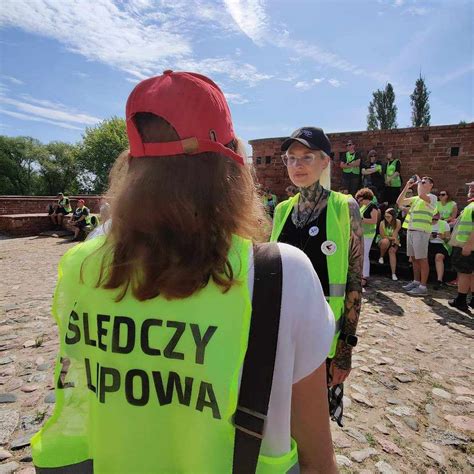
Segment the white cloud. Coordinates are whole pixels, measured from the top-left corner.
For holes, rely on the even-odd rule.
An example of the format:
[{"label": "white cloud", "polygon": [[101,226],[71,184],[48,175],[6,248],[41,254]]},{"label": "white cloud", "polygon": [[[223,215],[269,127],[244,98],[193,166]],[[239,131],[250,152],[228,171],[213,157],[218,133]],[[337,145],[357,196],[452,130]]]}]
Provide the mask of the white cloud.
[{"label": "white cloud", "polygon": [[90,77],[89,74],[82,72],[78,71],[74,71],[76,72],[73,72],[73,76],[74,75],[81,78],[86,78]]},{"label": "white cloud", "polygon": [[405,2],[404,0],[394,0],[393,5],[393,6],[397,7],[401,7]]},{"label": "white cloud", "polygon": [[474,71],[474,66],[471,62],[443,76],[433,79],[433,83],[437,86],[441,86],[446,84],[473,71]]},{"label": "white cloud", "polygon": [[313,82],[316,84],[318,84],[324,81],[326,79],[324,78],[317,78],[313,79]]},{"label": "white cloud", "polygon": [[253,41],[257,44],[261,44],[266,34],[268,25],[268,21],[264,6],[264,2],[260,0],[223,0],[227,10],[241,31]]},{"label": "white cloud", "polygon": [[295,84],[295,88],[299,89],[303,91],[311,89],[313,85],[312,84],[311,82],[305,81],[299,81]]},{"label": "white cloud", "polygon": [[68,129],[80,130],[84,129],[67,123],[55,121],[43,118],[12,111],[0,108],[0,113],[16,118],[23,120],[31,121],[35,121],[42,122]]},{"label": "white cloud", "polygon": [[232,104],[239,105],[249,103],[249,100],[244,97],[240,94],[236,93],[228,93],[224,92],[224,94],[228,102]]},{"label": "white cloud", "polygon": [[429,13],[430,10],[424,7],[418,7],[412,6],[404,10],[403,14],[409,14],[415,16],[424,16]]},{"label": "white cloud", "polygon": [[1,74],[0,77],[8,81],[13,84],[18,85],[23,85],[24,83],[24,82],[12,76],[5,75]]},{"label": "white cloud", "polygon": [[342,84],[342,82],[337,79],[331,78],[333,79],[329,79],[328,82],[330,85],[337,88],[341,86]]},{"label": "white cloud", "polygon": [[72,110],[68,110],[65,105],[41,99],[36,99],[27,95],[22,95],[20,100],[2,96],[0,98],[0,103],[10,107],[2,109],[2,113],[25,120],[40,121],[65,128],[76,129],[83,129],[77,125],[94,125],[102,119],[90,115]]}]

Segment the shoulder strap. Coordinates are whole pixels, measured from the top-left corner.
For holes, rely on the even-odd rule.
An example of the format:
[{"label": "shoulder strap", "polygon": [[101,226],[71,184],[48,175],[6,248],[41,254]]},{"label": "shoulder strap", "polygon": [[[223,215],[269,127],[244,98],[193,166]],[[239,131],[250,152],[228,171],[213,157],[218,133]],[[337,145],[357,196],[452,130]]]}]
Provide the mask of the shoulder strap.
[{"label": "shoulder strap", "polygon": [[255,473],[262,440],[264,432],[272,384],[279,328],[282,286],[282,264],[279,249],[276,243],[254,245],[254,266],[255,270],[252,305],[252,314],[247,349],[244,361],[237,409],[234,417],[235,433],[233,467],[233,474],[251,474]]}]

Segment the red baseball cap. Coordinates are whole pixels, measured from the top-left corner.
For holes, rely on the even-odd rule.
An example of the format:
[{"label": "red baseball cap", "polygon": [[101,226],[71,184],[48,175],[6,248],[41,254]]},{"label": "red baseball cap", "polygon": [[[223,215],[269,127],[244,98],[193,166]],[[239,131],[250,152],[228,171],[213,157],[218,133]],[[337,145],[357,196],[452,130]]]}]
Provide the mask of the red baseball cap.
[{"label": "red baseball cap", "polygon": [[[130,155],[134,157],[157,156],[169,156],[183,154],[193,154],[205,152],[214,152],[223,154],[243,165],[244,161],[241,156],[225,146],[235,138],[230,111],[222,91],[212,80],[200,74],[188,72],[174,72],[170,70],[165,70],[163,75],[147,79],[139,83],[134,89],[127,100],[126,111],[127,130],[130,147]],[[160,143],[144,143],[134,123],[134,115],[140,112],[152,113],[163,118],[172,125],[180,137],[179,141]]]}]

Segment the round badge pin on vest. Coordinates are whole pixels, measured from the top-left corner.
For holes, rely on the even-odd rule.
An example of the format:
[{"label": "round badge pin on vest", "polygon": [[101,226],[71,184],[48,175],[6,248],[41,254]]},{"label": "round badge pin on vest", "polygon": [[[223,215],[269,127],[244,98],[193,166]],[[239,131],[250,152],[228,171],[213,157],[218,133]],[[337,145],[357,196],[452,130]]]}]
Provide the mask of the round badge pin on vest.
[{"label": "round badge pin on vest", "polygon": [[316,236],[319,234],[319,227],[315,226],[312,226],[309,230],[309,232],[308,232],[311,237],[315,237]]},{"label": "round badge pin on vest", "polygon": [[334,241],[328,240],[321,244],[321,251],[327,256],[333,255],[337,250],[337,245]]}]

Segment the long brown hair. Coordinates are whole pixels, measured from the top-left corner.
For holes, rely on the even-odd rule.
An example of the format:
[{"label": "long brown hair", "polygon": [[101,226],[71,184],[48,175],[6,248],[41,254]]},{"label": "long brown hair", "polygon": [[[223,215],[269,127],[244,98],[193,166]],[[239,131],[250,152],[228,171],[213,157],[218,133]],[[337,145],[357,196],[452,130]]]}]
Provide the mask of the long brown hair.
[{"label": "long brown hair", "polygon": [[[385,210],[384,215],[383,221],[385,229],[388,226],[395,230],[397,226],[397,213],[395,209],[393,208],[389,208]],[[392,217],[392,219],[390,223],[386,220],[385,215],[385,213],[389,213]]]},{"label": "long brown hair", "polygon": [[[256,189],[249,167],[240,165],[231,159],[213,152],[207,153],[161,157],[120,158],[111,175],[112,226],[104,246],[106,250],[102,260],[98,286],[108,289],[121,289],[116,299],[120,301],[130,289],[137,300],[146,300],[161,295],[169,299],[188,297],[208,284],[210,278],[226,292],[236,281],[228,258],[233,233],[255,241],[264,241],[268,230],[267,219]],[[176,131],[166,120],[148,113],[136,115],[136,124],[144,142],[168,142],[180,139]],[[233,142],[227,146],[236,150],[237,144]]]}]

